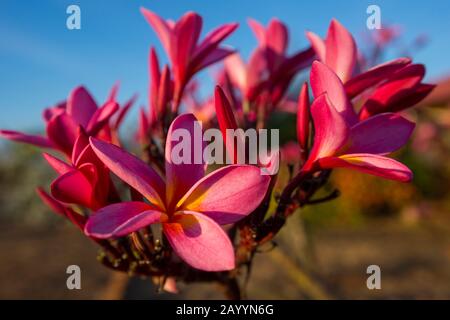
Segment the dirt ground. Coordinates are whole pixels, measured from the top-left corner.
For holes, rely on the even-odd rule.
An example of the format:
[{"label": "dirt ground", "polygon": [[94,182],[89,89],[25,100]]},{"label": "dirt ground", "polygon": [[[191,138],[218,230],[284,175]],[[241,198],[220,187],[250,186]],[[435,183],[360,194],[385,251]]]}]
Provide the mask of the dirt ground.
[{"label": "dirt ground", "polygon": [[[400,229],[391,227],[373,227],[361,229],[328,229],[315,232],[313,239],[314,255],[307,264],[297,253],[305,248],[301,239],[289,238],[289,244],[282,238],[279,247],[266,253],[258,254],[246,292],[248,297],[254,299],[301,299],[318,297],[305,290],[305,280],[297,267],[301,265],[312,277],[329,298],[352,299],[450,299],[450,238],[447,232],[440,232],[439,228]],[[127,276],[111,272],[96,262],[96,246],[69,225],[61,223],[51,228],[41,228],[2,224],[0,230],[0,299],[106,299],[115,298],[138,299],[175,299],[179,298],[198,299],[224,298],[214,285],[180,285],[181,295],[157,294],[150,281],[138,279],[128,280]],[[82,290],[68,290],[66,286],[66,267],[72,264],[80,265],[82,275]],[[366,286],[366,267],[372,264],[381,266],[382,290],[368,290]]]}]

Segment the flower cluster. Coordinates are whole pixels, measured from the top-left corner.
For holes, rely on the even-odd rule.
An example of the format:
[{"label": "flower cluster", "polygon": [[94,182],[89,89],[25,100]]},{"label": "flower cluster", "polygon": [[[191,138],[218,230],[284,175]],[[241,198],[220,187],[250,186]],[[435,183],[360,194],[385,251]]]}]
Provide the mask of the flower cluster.
[{"label": "flower cluster", "polygon": [[[259,246],[273,238],[283,226],[287,217],[300,207],[334,198],[337,192],[323,199],[314,198],[315,193],[326,184],[332,168],[346,168],[402,182],[410,182],[413,174],[407,166],[388,156],[406,144],[414,128],[414,123],[407,119],[404,110],[413,106],[427,96],[435,86],[423,83],[425,67],[406,58],[400,58],[363,71],[358,64],[358,51],[352,35],[336,20],[331,21],[325,40],[310,31],[306,35],[312,47],[288,55],[289,34],[286,25],[274,18],[266,27],[253,19],[248,22],[259,44],[245,63],[236,51],[221,44],[239,26],[234,23],[225,24],[210,32],[199,42],[203,19],[195,13],[188,12],[176,22],[163,19],[147,9],[141,9],[142,13],[159,38],[170,63],[161,68],[156,50],[152,46],[149,57],[150,79],[148,108],[140,111],[137,137],[142,146],[140,158],[126,151],[117,131],[136,96],[121,105],[116,100],[118,85],[114,86],[107,100],[99,107],[87,89],[81,86],[72,91],[66,101],[43,111],[47,135],[39,136],[1,129],[0,134],[4,138],[53,150],[43,156],[57,174],[48,192],[39,187],[38,194],[55,212],[66,217],[102,248],[100,262],[113,269],[148,276],[170,289],[174,281],[217,281],[226,287],[231,297],[239,297],[237,281],[241,266],[249,266]],[[259,167],[237,160],[235,149],[230,148],[225,133],[229,129],[267,128],[270,117],[279,112],[295,113],[297,118],[297,141],[281,149],[281,165],[290,165],[290,178],[278,194],[275,190],[276,176],[262,175]],[[193,134],[197,118],[202,120],[204,127],[220,128],[225,141],[224,148],[234,163],[212,171],[203,163],[175,163],[170,155],[176,146],[174,131],[181,129]],[[211,98],[200,100],[196,94],[199,85],[194,78],[198,72],[218,62],[224,62],[216,75],[217,86]],[[296,74],[310,68],[309,81],[301,86],[297,102],[291,99],[288,93]],[[277,152],[271,161],[279,162]]]}]

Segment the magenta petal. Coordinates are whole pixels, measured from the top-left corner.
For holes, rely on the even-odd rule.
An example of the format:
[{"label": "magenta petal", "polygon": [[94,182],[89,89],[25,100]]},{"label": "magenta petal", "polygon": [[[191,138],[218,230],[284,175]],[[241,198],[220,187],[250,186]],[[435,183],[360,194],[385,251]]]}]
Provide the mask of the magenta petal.
[{"label": "magenta petal", "polygon": [[76,169],[72,170],[58,177],[51,185],[51,194],[58,200],[65,203],[70,203],[79,204],[86,207],[91,208],[93,203],[92,204],[93,196],[93,187],[90,181],[84,176],[82,172]]},{"label": "magenta petal", "polygon": [[152,27],[154,29],[155,33],[159,38],[169,58],[171,54],[171,48],[170,44],[171,38],[171,28],[169,24],[160,17],[151,11],[141,7],[140,10],[143,15],[147,21]]},{"label": "magenta petal", "polygon": [[320,61],[324,63],[326,62],[326,51],[325,42],[319,36],[312,32],[306,32],[306,35]]},{"label": "magenta petal", "polygon": [[329,100],[326,94],[323,94],[315,99],[311,106],[311,115],[313,120],[315,131],[313,148],[312,149],[309,157],[308,162],[305,166],[310,165],[316,160],[320,158],[334,155],[346,142],[349,134],[349,129],[344,119],[336,110]]},{"label": "magenta petal", "polygon": [[224,62],[225,69],[230,78],[232,84],[238,88],[243,92],[245,92],[247,88],[248,83],[247,82],[247,72],[246,67],[244,62],[238,53],[236,53],[227,57]]},{"label": "magenta petal", "polygon": [[193,60],[198,60],[196,59],[202,60],[213,51],[215,50],[220,43],[234,31],[238,27],[238,23],[230,23],[221,26],[217,28],[212,31],[207,35],[205,37],[195,50],[193,57]]},{"label": "magenta petal", "polygon": [[232,109],[227,97],[220,86],[216,86],[215,91],[215,107],[217,119],[222,135],[223,140],[225,144],[228,155],[233,163],[237,163],[237,143],[229,143],[226,138],[226,130],[230,129],[234,130],[238,128],[236,120]]},{"label": "magenta petal", "polygon": [[248,24],[252,30],[260,45],[263,46],[265,45],[265,41],[266,37],[265,35],[266,33],[265,29],[263,25],[257,21],[251,18],[250,18],[248,19],[247,20]]},{"label": "magenta petal", "polygon": [[[167,205],[170,207],[174,206],[183,195],[199,180],[204,176],[205,169],[203,161],[203,152],[204,144],[197,145],[197,141],[203,142],[201,124],[197,120],[193,114],[182,114],[173,121],[169,129],[166,140],[165,155],[166,183],[167,187],[166,192]],[[187,145],[187,150],[182,149],[188,153],[186,159],[183,151],[177,152],[173,152],[175,145],[179,151],[180,146],[185,144]],[[174,132],[182,135],[174,138]],[[188,145],[184,139],[189,139]],[[180,154],[183,158],[179,159]]]},{"label": "magenta petal", "polygon": [[406,144],[415,126],[415,124],[397,114],[389,113],[384,113],[372,117],[355,125],[350,131],[349,144],[348,149],[345,150],[345,153],[361,153],[384,154],[393,152],[400,148]]},{"label": "magenta petal", "polygon": [[101,129],[107,125],[110,119],[116,112],[119,108],[119,105],[115,102],[108,102],[103,106],[96,111],[92,116],[86,128],[89,135],[95,136]]},{"label": "magenta petal", "polygon": [[394,60],[378,65],[354,77],[345,83],[345,89],[348,97],[351,99],[368,89],[391,76],[394,73],[403,68],[407,65],[411,63],[411,59],[407,58],[399,58]]},{"label": "magenta petal", "polygon": [[89,92],[82,86],[76,88],[71,92],[67,101],[67,114],[73,118],[77,124],[82,125],[86,129],[91,118],[97,110],[97,105]]},{"label": "magenta petal", "polygon": [[228,236],[218,224],[209,218],[199,213],[190,211],[178,212],[170,223],[163,223],[163,231],[176,254],[188,264],[197,269],[208,271],[221,271],[230,270],[235,267],[235,260],[233,246]]},{"label": "magenta petal", "polygon": [[186,80],[188,76],[187,69],[189,61],[192,57],[199,37],[202,26],[202,18],[197,14],[193,12],[188,12],[177,22],[174,31],[174,36],[171,40],[171,60],[172,60],[175,79],[181,82]]},{"label": "magenta petal", "polygon": [[326,65],[318,61],[314,61],[311,69],[310,78],[310,82],[314,97],[317,97],[325,92],[326,92],[331,102],[336,109],[346,120],[351,125],[357,122],[357,118],[356,114],[346,95],[344,87],[341,81],[333,71]]},{"label": "magenta petal", "polygon": [[106,238],[119,237],[127,235],[149,225],[160,221],[163,214],[159,211],[154,210],[151,206],[143,202],[123,202],[110,205],[102,208],[90,216],[90,217],[85,227],[85,234],[92,237],[104,239]]},{"label": "magenta petal", "polygon": [[109,102],[115,102],[117,99],[117,95],[120,88],[120,83],[118,80],[112,87],[109,93],[107,100]]},{"label": "magenta petal", "polygon": [[47,153],[43,153],[43,155],[46,160],[55,171],[61,175],[73,170],[74,168],[70,165],[59,159]]},{"label": "magenta petal", "polygon": [[55,116],[66,112],[66,101],[64,101],[60,103],[53,107],[48,108],[44,109],[44,110],[42,114],[44,121],[47,122],[49,121]]},{"label": "magenta petal", "polygon": [[287,46],[289,39],[288,31],[286,26],[279,19],[273,18],[269,23],[267,28],[266,41],[266,46],[281,56],[284,56]]},{"label": "magenta petal", "polygon": [[151,202],[161,208],[164,208],[163,200],[164,190],[164,182],[160,176],[148,165],[138,158],[113,144],[107,143],[91,137],[90,139],[90,143],[94,151],[103,163],[115,174],[120,178],[138,191]]},{"label": "magenta petal", "polygon": [[178,210],[185,210],[201,212],[220,224],[226,224],[233,223],[240,220],[257,208],[265,196],[270,182],[270,176],[262,175],[259,167],[247,165],[231,165],[219,169],[209,174],[195,184],[179,202],[177,206]]},{"label": "magenta petal", "polygon": [[310,104],[308,90],[308,86],[306,82],[302,86],[298,99],[297,112],[297,139],[301,149],[302,154],[305,154],[307,152],[308,146],[310,127]]},{"label": "magenta petal", "polygon": [[78,161],[77,161],[81,154],[89,144],[89,138],[85,132],[82,128],[83,127],[79,127],[79,133],[73,147],[71,159],[72,160],[72,164],[77,165]]},{"label": "magenta petal", "polygon": [[138,96],[139,95],[135,94],[127,101],[119,111],[115,119],[113,127],[117,131],[125,118],[128,112],[137,100]]},{"label": "magenta petal", "polygon": [[342,81],[344,83],[352,77],[354,66],[355,68],[357,57],[357,52],[356,45],[352,36],[337,20],[333,19],[328,30],[327,36],[325,41],[326,45],[326,63],[338,76]]},{"label": "magenta petal", "polygon": [[365,109],[370,114],[374,114],[391,111],[402,110],[397,105],[402,104],[402,100],[406,98],[413,93],[425,75],[425,67],[420,64],[411,64],[398,71],[385,82],[382,83],[376,88],[363,107],[363,113]]},{"label": "magenta petal", "polygon": [[319,160],[319,165],[323,168],[335,168],[339,167],[352,169],[373,175],[392,180],[404,182],[408,182],[412,180],[413,175],[410,169],[403,164],[393,159],[378,155],[368,154],[347,154],[342,156],[325,158]]},{"label": "magenta petal", "polygon": [[202,60],[196,59],[192,61],[192,67],[194,71],[195,72],[199,71],[209,66],[222,60],[228,56],[236,52],[234,50],[226,48],[215,48],[203,59]]},{"label": "magenta petal", "polygon": [[62,151],[70,157],[72,153],[73,146],[78,136],[78,126],[68,114],[64,113],[54,117],[48,122],[46,130],[48,138]]},{"label": "magenta petal", "polygon": [[39,147],[48,148],[53,148],[55,147],[50,140],[45,137],[41,136],[24,134],[16,131],[6,130],[0,130],[0,137],[13,141],[31,144]]}]

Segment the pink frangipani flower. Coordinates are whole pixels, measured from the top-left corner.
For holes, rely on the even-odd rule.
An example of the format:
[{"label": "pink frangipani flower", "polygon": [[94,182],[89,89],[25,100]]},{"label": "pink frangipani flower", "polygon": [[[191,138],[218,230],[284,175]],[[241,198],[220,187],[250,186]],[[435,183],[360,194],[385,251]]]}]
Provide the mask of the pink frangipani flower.
[{"label": "pink frangipani flower", "polygon": [[[364,72],[356,74],[357,50],[354,39],[348,30],[336,20],[332,19],[325,41],[312,32],[307,32],[307,36],[311,43],[320,61],[329,67],[344,84],[346,96],[350,100],[365,92],[369,92],[369,96],[363,104],[358,116],[361,120],[380,113],[389,112],[397,112],[413,106],[422,100],[434,89],[434,85],[422,83],[425,73],[425,67],[421,64],[413,64],[409,58],[399,58],[376,66]],[[327,92],[331,95],[332,88],[322,86],[322,92]],[[339,112],[340,106],[335,105]],[[347,114],[346,117],[355,116]]]},{"label": "pink frangipani flower", "polygon": [[39,147],[55,149],[64,153],[70,158],[73,146],[78,136],[78,129],[80,125],[87,134],[111,141],[113,137],[111,129],[117,130],[122,120],[134,101],[134,98],[127,102],[122,109],[112,128],[109,125],[110,120],[120,108],[115,99],[115,91],[118,90],[114,87],[109,99],[99,108],[97,104],[91,95],[85,87],[79,86],[71,92],[66,102],[61,103],[52,108],[48,108],[43,112],[43,116],[46,123],[46,136],[30,135],[14,131],[6,130],[0,130],[0,136],[7,139],[19,142],[27,143],[35,145]]},{"label": "pink frangipani flower", "polygon": [[315,130],[314,143],[308,159],[302,169],[305,172],[324,169],[328,169],[341,167],[348,168],[389,179],[408,182],[412,179],[412,172],[403,164],[385,156],[385,155],[395,151],[405,144],[413,131],[415,125],[401,116],[391,113],[380,114],[353,125],[349,124],[333,105],[328,95],[324,93],[315,99],[310,108]]},{"label": "pink frangipani flower", "polygon": [[234,52],[234,50],[220,46],[221,42],[226,38],[238,27],[238,23],[230,23],[219,27],[208,33],[202,41],[198,43],[202,27],[202,18],[197,14],[193,12],[189,12],[184,15],[176,22],[169,20],[164,20],[156,14],[149,10],[141,7],[141,11],[147,21],[152,27],[159,38],[171,62],[174,76],[174,98],[176,107],[181,100],[184,88],[193,75],[199,71],[219,61]]},{"label": "pink frangipani flower", "polygon": [[261,94],[263,91],[268,93],[271,104],[277,105],[283,97],[293,78],[300,71],[309,66],[315,54],[312,48],[297,52],[292,55],[288,56],[286,52],[287,51],[289,36],[287,26],[277,19],[272,19],[266,29],[262,24],[250,18],[248,22],[252,29],[260,45],[254,50],[249,59],[246,65],[237,53],[225,58],[225,68],[232,82],[240,91],[244,99],[251,102],[261,99]]},{"label": "pink frangipani flower", "polygon": [[246,165],[229,165],[204,176],[206,167],[202,164],[176,164],[172,162],[171,155],[175,142],[171,140],[173,132],[178,129],[188,130],[193,135],[196,118],[191,114],[184,114],[177,117],[170,126],[166,144],[166,177],[165,181],[156,171],[139,159],[114,145],[91,138],[91,145],[97,155],[112,172],[144,196],[147,202],[134,201],[115,204],[103,208],[91,215],[84,230],[87,235],[99,238],[122,237],[154,223],[161,223],[164,234],[178,256],[191,266],[208,271],[232,270],[235,264],[233,247],[229,238],[220,225],[233,223],[243,218],[250,213],[260,204],[268,189],[270,177],[261,175],[258,167]]},{"label": "pink frangipani flower", "polygon": [[74,144],[71,163],[69,164],[49,154],[44,153],[44,157],[50,165],[59,175],[51,184],[51,192],[53,197],[60,202],[68,204],[77,204],[95,210],[108,204],[108,199],[112,194],[116,195],[116,191],[110,178],[109,171],[96,155],[93,151],[89,143],[88,137],[80,128],[80,133]]},{"label": "pink frangipani flower", "polygon": [[[315,130],[313,147],[302,171],[312,171],[316,169],[329,169],[335,167],[346,167],[382,177],[406,182],[411,180],[412,172],[404,165],[392,159],[385,157],[385,155],[395,151],[406,144],[415,126],[413,123],[394,113],[382,113],[364,120],[358,121],[352,105],[346,95],[344,87],[337,75],[328,66],[315,60],[311,69],[310,82],[315,99],[310,108],[311,115]],[[305,130],[303,125],[299,125],[297,130]],[[302,135],[301,131],[297,135]]]}]

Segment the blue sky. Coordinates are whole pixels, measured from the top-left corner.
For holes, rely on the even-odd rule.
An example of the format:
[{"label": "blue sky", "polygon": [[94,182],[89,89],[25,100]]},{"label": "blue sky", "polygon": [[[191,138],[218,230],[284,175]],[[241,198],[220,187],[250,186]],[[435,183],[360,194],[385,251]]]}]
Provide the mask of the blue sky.
[{"label": "blue sky", "polygon": [[[226,22],[237,21],[241,27],[226,42],[241,51],[245,57],[257,43],[245,22],[249,16],[265,23],[274,15],[288,24],[291,36],[291,51],[306,46],[304,32],[307,28],[323,36],[331,18],[335,17],[343,23],[359,40],[366,27],[366,9],[369,4],[377,4],[381,7],[382,22],[403,25],[406,43],[421,34],[428,34],[431,43],[414,57],[416,61],[426,63],[429,80],[450,74],[450,0],[431,0],[424,2],[396,0],[376,1],[352,0],[324,0],[310,1],[288,0],[160,0],[146,1],[124,0],[46,0],[0,0],[0,129],[37,130],[41,128],[41,112],[43,108],[64,99],[72,88],[80,84],[86,85],[99,102],[105,98],[109,89],[118,79],[121,83],[120,99],[125,99],[136,92],[140,95],[140,103],[146,103],[148,81],[147,66],[147,56],[150,45],[155,45],[161,58],[165,59],[164,53],[155,35],[140,14],[139,7],[144,6],[167,18],[177,18],[190,9],[199,13],[204,17],[204,31]],[[71,4],[78,4],[81,9],[82,30],[67,30],[66,25],[66,7]],[[130,117],[136,116],[136,105]]]}]

